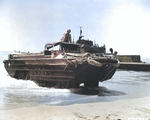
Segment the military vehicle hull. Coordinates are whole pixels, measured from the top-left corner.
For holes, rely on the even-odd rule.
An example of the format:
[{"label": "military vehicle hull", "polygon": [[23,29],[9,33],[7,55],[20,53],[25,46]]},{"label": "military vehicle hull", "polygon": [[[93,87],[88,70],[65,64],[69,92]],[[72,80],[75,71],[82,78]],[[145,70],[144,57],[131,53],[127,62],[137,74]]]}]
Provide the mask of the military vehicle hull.
[{"label": "military vehicle hull", "polygon": [[[79,87],[81,83],[84,83],[85,88],[86,87],[97,87],[99,82],[101,82],[110,79],[114,74],[116,70],[116,67],[119,65],[118,60],[113,57],[103,55],[100,53],[95,53],[97,54],[81,51],[80,46],[82,45],[71,43],[58,42],[56,43],[50,43],[46,44],[44,52],[40,53],[30,53],[16,52],[12,54],[10,54],[8,60],[4,60],[4,64],[5,68],[9,75],[10,76],[17,79],[32,80],[38,84],[39,86],[52,87],[64,88]],[[58,46],[59,44],[61,49],[57,50],[48,50],[56,46]]]},{"label": "military vehicle hull", "polygon": [[[116,70],[116,65],[118,65],[118,61],[115,59],[102,58],[97,58],[89,60],[89,58],[85,58],[81,57],[77,58],[52,58],[52,56],[50,56],[42,54],[31,54],[25,53],[27,54],[15,54],[11,55],[9,59],[4,61],[4,65],[6,70],[10,76],[17,79],[32,80],[36,82],[39,86],[52,87],[67,88],[74,87],[78,87],[82,82],[87,87],[97,87],[99,82],[101,82],[109,79],[112,77]],[[94,60],[94,64],[92,63]],[[99,63],[98,64],[98,65],[95,64]]]}]

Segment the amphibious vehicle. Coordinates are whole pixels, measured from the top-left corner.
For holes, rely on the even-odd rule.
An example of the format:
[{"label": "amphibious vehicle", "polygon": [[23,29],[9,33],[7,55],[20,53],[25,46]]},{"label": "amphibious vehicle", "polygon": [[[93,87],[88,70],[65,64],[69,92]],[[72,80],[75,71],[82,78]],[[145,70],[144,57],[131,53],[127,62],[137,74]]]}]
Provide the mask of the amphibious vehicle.
[{"label": "amphibious vehicle", "polygon": [[[105,53],[97,52],[91,52],[91,48],[90,51],[85,51],[83,46],[82,44],[74,43],[61,42],[57,42],[53,43],[46,43],[44,52],[38,53],[32,53],[16,52],[12,54],[9,55],[8,60],[4,60],[4,64],[5,68],[9,75],[10,76],[17,79],[30,80],[34,81],[35,82],[40,86],[51,87],[66,88],[79,87],[81,83],[84,83],[85,88],[86,87],[97,87],[99,83],[100,82],[108,80],[113,76],[116,70],[116,67],[120,66],[119,65],[119,61],[111,55],[106,55]],[[54,50],[55,47],[59,47],[58,50]]]}]

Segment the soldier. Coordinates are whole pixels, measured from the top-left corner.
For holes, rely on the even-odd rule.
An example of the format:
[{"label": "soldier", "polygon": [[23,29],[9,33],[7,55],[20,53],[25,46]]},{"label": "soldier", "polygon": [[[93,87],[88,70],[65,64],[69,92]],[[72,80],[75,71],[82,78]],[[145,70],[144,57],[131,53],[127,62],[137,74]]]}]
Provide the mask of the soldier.
[{"label": "soldier", "polygon": [[69,43],[73,42],[71,40],[71,33],[70,35],[71,31],[72,30],[68,29],[66,34],[62,37],[61,41],[64,42],[71,42]]}]

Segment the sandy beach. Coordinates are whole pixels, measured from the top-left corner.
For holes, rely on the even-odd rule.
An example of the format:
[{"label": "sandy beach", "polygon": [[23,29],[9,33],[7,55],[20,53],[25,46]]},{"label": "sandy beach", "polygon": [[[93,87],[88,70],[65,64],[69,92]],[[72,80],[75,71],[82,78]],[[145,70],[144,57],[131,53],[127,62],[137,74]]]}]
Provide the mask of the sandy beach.
[{"label": "sandy beach", "polygon": [[14,109],[8,110],[1,110],[0,113],[0,120],[150,120],[150,97],[143,97],[145,98],[128,99],[120,100],[109,102],[103,102],[84,104],[76,104],[65,106],[59,106],[43,105],[32,107],[27,107]]}]

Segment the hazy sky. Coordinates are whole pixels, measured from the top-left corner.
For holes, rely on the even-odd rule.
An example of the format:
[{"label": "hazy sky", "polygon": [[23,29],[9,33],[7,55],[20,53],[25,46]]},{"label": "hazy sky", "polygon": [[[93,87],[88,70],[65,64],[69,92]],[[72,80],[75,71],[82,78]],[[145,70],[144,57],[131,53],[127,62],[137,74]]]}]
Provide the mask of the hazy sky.
[{"label": "hazy sky", "polygon": [[73,39],[77,41],[79,34],[79,27],[82,26],[83,28],[83,34],[85,37],[85,39],[95,40],[97,44],[101,46],[105,44],[108,52],[111,47],[115,50],[113,51],[118,51],[118,54],[136,54],[140,55],[144,58],[150,58],[150,23],[150,0],[0,0],[0,51],[15,51],[13,50],[22,51],[39,52],[44,50],[44,45],[49,42],[59,41],[68,28],[72,30],[71,34]]}]

